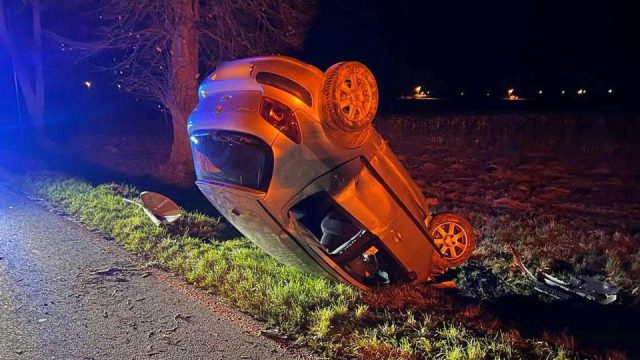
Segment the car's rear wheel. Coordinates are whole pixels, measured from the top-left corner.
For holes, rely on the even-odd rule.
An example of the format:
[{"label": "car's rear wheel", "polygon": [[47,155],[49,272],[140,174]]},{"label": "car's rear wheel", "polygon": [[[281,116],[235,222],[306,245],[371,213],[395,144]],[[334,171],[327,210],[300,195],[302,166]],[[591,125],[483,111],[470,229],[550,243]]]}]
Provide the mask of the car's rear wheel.
[{"label": "car's rear wheel", "polygon": [[476,238],[471,224],[463,217],[459,215],[451,213],[442,213],[434,216],[429,225],[429,232],[436,246],[436,250],[440,255],[445,267],[452,267],[457,266],[465,262],[471,255],[475,248]]},{"label": "car's rear wheel", "polygon": [[372,123],[377,111],[378,103],[378,89],[374,76],[365,65],[358,62],[350,61],[337,63],[329,68],[325,73],[325,81],[323,87],[321,110],[323,123],[330,136],[347,147],[356,147],[365,141],[371,131]]}]

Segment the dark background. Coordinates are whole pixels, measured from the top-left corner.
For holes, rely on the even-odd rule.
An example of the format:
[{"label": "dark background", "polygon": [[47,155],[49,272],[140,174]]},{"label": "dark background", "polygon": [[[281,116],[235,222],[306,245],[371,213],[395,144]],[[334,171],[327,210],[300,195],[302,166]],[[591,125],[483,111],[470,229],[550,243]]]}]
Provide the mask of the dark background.
[{"label": "dark background", "polygon": [[[408,107],[415,111],[438,111],[442,109],[498,109],[518,107],[527,110],[553,109],[558,107],[581,110],[603,106],[635,111],[640,79],[638,68],[639,58],[636,51],[639,31],[631,2],[613,1],[435,1],[354,1],[320,0],[316,17],[303,49],[290,53],[323,69],[338,61],[357,60],[367,64],[373,71],[379,83],[383,110],[402,111]],[[47,120],[49,124],[100,121],[104,119],[123,119],[127,122],[163,120],[164,115],[155,104],[118,91],[110,75],[96,70],[91,64],[73,61],[53,46],[47,53]],[[17,110],[11,65],[4,51],[0,46],[0,130],[15,126]],[[404,93],[410,93],[415,85],[421,85],[434,96],[449,99],[447,103],[394,106],[396,97]],[[86,29],[86,24],[76,24],[68,18],[49,10],[43,26],[68,31],[75,27]],[[519,96],[537,100],[521,104],[509,104],[501,100],[507,88],[514,88]],[[576,91],[580,88],[588,89],[587,96],[577,98]],[[87,90],[82,83],[92,81],[92,90]]]},{"label": "dark background", "polygon": [[431,89],[432,95],[453,96],[464,90],[465,94],[485,96],[487,91],[502,96],[506,88],[515,88],[523,95],[533,95],[542,89],[547,95],[559,94],[563,89],[572,94],[579,88],[586,88],[594,95],[605,93],[612,87],[618,96],[637,94],[638,64],[637,45],[639,32],[631,5],[616,1],[480,1],[364,1],[321,1],[317,20],[310,32],[302,57],[323,68],[343,59],[361,60],[372,68],[386,96],[394,95],[420,84]]}]

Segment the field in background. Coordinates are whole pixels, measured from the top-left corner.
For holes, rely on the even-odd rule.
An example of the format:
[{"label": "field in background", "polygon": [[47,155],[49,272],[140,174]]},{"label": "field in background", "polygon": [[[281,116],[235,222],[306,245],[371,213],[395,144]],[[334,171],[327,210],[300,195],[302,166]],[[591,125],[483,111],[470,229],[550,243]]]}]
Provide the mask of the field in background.
[{"label": "field in background", "polygon": [[424,115],[417,114],[383,115],[376,120],[375,125],[383,135],[390,136],[408,135],[421,137],[424,143],[437,146],[472,148],[487,150],[529,151],[555,151],[559,156],[584,155],[595,156],[601,159],[611,155],[637,154],[640,145],[635,141],[640,134],[640,114],[613,112],[514,112],[448,112]]},{"label": "field in background", "polygon": [[640,231],[640,126],[640,117],[615,113],[526,113],[473,114],[463,113],[450,113],[425,117],[409,116],[388,116],[378,120],[377,127],[427,194],[462,206],[547,212],[563,215],[589,217],[588,223],[613,224],[635,233]]}]

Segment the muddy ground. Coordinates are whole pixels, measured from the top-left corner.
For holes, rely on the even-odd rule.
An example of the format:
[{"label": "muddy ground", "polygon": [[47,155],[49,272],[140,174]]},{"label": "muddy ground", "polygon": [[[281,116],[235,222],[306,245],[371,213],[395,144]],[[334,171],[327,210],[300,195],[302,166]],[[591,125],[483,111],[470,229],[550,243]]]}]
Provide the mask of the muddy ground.
[{"label": "muddy ground", "polygon": [[633,227],[640,226],[640,191],[638,187],[638,172],[628,163],[615,158],[610,162],[590,162],[584,159],[570,159],[551,152],[497,153],[492,151],[456,150],[421,144],[418,137],[408,138],[390,138],[390,144],[427,196],[435,197],[443,201],[464,206],[469,205],[491,209],[509,209],[524,212],[547,212],[567,216],[587,217],[597,223]]}]

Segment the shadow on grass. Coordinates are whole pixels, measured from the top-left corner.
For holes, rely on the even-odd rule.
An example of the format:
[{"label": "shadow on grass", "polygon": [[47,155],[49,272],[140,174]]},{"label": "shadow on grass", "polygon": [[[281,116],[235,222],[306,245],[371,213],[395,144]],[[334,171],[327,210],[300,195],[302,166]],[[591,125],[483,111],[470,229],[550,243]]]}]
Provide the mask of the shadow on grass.
[{"label": "shadow on grass", "polygon": [[629,305],[602,305],[594,303],[580,302],[543,302],[536,296],[524,296],[518,295],[501,297],[493,301],[484,303],[483,307],[492,315],[506,326],[516,329],[523,337],[531,339],[537,338],[561,344],[580,353],[599,354],[603,355],[610,351],[623,351],[632,359],[640,358],[640,332],[637,327],[640,322],[640,310]]}]

